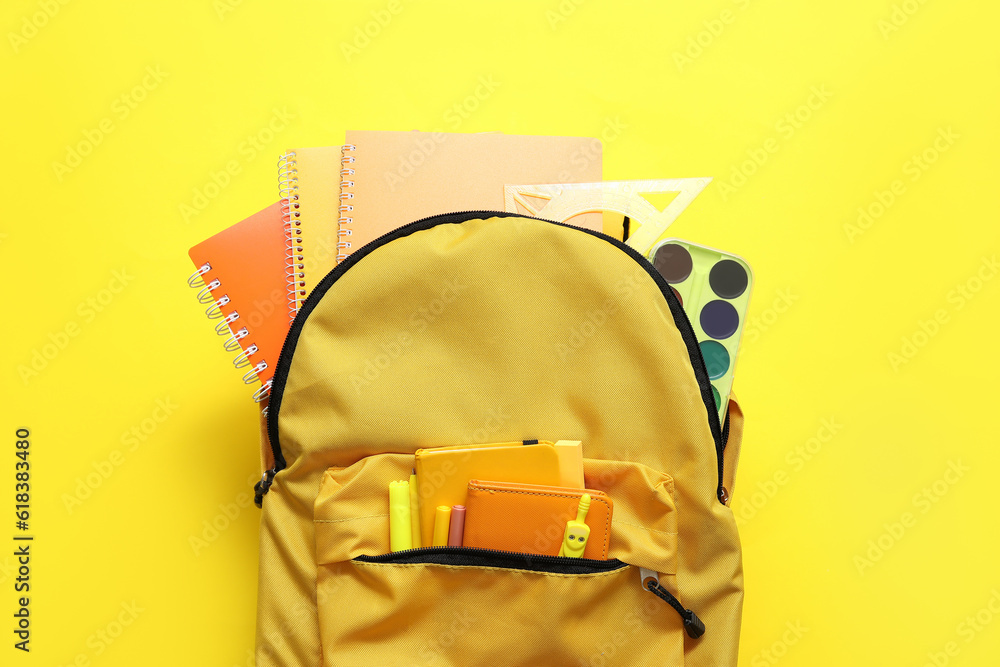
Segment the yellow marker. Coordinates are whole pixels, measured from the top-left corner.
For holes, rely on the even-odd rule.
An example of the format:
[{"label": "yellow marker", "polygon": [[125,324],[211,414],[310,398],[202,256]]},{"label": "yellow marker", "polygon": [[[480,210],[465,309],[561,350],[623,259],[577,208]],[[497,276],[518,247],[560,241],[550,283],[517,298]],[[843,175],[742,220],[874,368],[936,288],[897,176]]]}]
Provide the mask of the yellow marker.
[{"label": "yellow marker", "polygon": [[447,546],[449,537],[451,511],[451,507],[443,505],[437,507],[433,529],[433,537],[432,546]]},{"label": "yellow marker", "polygon": [[410,486],[408,480],[390,482],[389,489],[390,515],[390,551],[399,551],[412,548],[412,533],[410,513]]},{"label": "yellow marker", "polygon": [[568,520],[562,545],[558,556],[573,557],[581,557],[585,550],[590,531],[590,527],[584,522],[590,506],[591,498],[590,494],[583,494],[580,499],[576,520]]},{"label": "yellow marker", "polygon": [[417,548],[421,547],[420,525],[419,500],[419,494],[415,471],[413,468],[409,480],[409,493],[410,515],[412,539],[412,547]]}]

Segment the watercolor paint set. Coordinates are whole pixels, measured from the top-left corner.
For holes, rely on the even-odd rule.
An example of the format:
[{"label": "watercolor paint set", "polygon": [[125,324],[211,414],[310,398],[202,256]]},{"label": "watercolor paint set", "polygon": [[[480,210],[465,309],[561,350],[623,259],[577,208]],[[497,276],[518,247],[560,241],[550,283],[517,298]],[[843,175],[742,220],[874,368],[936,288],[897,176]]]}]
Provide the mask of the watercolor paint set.
[{"label": "watercolor paint set", "polygon": [[670,286],[688,315],[697,338],[707,369],[720,420],[724,420],[734,376],[737,354],[748,307],[752,285],[752,272],[745,260],[735,255],[680,239],[668,238],[659,242],[651,249],[648,258]]}]

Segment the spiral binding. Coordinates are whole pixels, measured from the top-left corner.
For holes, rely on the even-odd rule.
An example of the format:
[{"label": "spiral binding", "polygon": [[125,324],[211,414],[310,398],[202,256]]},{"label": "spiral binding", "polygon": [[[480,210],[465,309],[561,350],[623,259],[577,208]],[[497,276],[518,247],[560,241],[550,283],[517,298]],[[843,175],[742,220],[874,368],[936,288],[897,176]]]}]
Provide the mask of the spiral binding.
[{"label": "spiral binding", "polygon": [[[272,385],[272,380],[269,380],[253,393],[252,398],[256,404],[266,401],[269,397],[269,393]],[[256,374],[268,367],[265,362],[261,362],[261,364],[258,364],[259,368],[255,369],[254,372]],[[245,383],[252,384],[253,380]],[[255,376],[258,380],[260,378],[256,375]],[[266,407],[264,410],[266,417]]]},{"label": "spiral binding", "polygon": [[235,368],[239,369],[247,367],[251,364],[249,357],[256,353],[259,350],[255,344],[251,344],[235,357],[233,361]]},{"label": "spiral binding", "polygon": [[278,162],[279,192],[283,225],[286,243],[285,269],[286,273],[286,288],[290,321],[294,318],[305,295],[304,263],[298,189],[298,174],[296,156],[294,151],[283,153]]},{"label": "spiral binding", "polygon": [[220,307],[227,305],[230,301],[229,295],[224,295],[213,302],[211,306],[206,311],[206,316],[210,319],[217,319],[224,316]]},{"label": "spiral binding", "polygon": [[212,303],[215,299],[211,292],[211,291],[220,287],[221,283],[217,278],[209,283],[201,290],[199,292],[197,296],[199,303],[204,304]]},{"label": "spiral binding", "polygon": [[[201,288],[197,296],[199,303],[210,304],[206,311],[206,316],[210,319],[220,319],[215,328],[217,334],[221,335],[230,334],[224,344],[225,351],[234,352],[241,349],[239,341],[247,337],[250,333],[246,326],[235,331],[230,325],[240,318],[238,310],[223,316],[222,307],[230,303],[230,298],[226,293],[216,299],[214,292],[223,287],[220,279],[206,279],[206,274],[211,271],[211,263],[205,263],[188,278],[188,285],[193,288]],[[250,366],[252,362],[250,358],[259,351],[255,344],[250,344],[234,358],[233,363],[236,368],[241,369]],[[244,381],[248,385],[260,380],[258,373],[267,368],[267,363],[261,360],[242,376]],[[268,381],[253,393],[254,402],[261,402],[266,399],[272,382]]]},{"label": "spiral binding", "polygon": [[[269,380],[255,391],[251,398],[257,403],[261,403],[267,399],[272,385],[272,380]],[[266,407],[261,411],[266,415],[267,408]]]},{"label": "spiral binding", "polygon": [[228,315],[220,322],[215,326],[216,333],[221,336],[231,332],[230,324],[235,320],[239,319],[239,315],[238,311],[234,311]]},{"label": "spiral binding", "polygon": [[344,144],[342,148],[340,179],[340,188],[338,212],[338,237],[337,246],[338,250],[337,263],[343,261],[349,253],[343,251],[351,248],[351,242],[343,239],[352,235],[353,216],[349,215],[354,211],[354,206],[351,202],[354,198],[353,188],[355,184],[352,178],[355,173],[355,168],[351,166],[356,162],[355,156],[349,153],[356,151],[356,146],[351,144]]},{"label": "spiral binding", "polygon": [[256,381],[259,381],[259,373],[268,367],[265,361],[262,361],[245,373],[243,377],[245,384],[252,384]]},{"label": "spiral binding", "polygon": [[227,352],[235,352],[241,348],[238,341],[247,336],[249,332],[245,326],[231,335],[224,343],[224,347]]},{"label": "spiral binding", "polygon": [[212,269],[210,263],[205,263],[194,272],[188,279],[189,286],[193,288],[197,288],[205,285],[202,276]]}]

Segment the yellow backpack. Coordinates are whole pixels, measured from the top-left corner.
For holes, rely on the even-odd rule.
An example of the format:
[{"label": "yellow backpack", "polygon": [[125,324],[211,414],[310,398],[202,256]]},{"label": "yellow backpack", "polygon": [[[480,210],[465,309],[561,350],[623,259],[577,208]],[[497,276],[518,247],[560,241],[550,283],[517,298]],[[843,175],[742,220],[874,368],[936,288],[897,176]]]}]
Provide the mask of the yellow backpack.
[{"label": "yellow backpack", "polygon": [[[504,213],[478,211],[437,216],[407,225],[350,254],[309,296],[291,327],[280,357],[262,430],[264,473],[255,498],[262,507],[256,660],[260,667],[519,666],[720,666],[736,664],[743,594],[741,553],[735,518],[729,506],[744,419],[734,400],[720,426],[704,363],[688,319],[667,284],[642,256],[616,239],[566,225]],[[613,502],[608,560],[529,557],[458,547],[427,548],[389,553],[388,482],[408,478],[418,447],[536,439],[584,441],[586,487],[603,491]]]}]

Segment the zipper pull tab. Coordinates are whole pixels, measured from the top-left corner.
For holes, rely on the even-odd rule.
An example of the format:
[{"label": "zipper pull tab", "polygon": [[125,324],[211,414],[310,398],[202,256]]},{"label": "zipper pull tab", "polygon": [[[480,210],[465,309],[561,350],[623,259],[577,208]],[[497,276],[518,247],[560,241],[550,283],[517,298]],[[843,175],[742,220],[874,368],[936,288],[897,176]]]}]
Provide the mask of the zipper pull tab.
[{"label": "zipper pull tab", "polygon": [[262,501],[263,497],[269,490],[277,471],[276,467],[264,472],[260,481],[254,485],[254,489],[255,493],[254,498],[254,503],[258,508],[262,508]]},{"label": "zipper pull tab", "polygon": [[666,589],[660,585],[658,573],[644,568],[640,568],[640,576],[642,588],[651,592],[667,602],[681,616],[686,633],[692,638],[697,639],[705,633],[706,629],[704,624],[693,611],[687,609]]},{"label": "zipper pull tab", "polygon": [[645,590],[649,590],[647,587],[650,581],[657,585],[659,584],[659,575],[657,572],[644,568],[640,568],[640,575],[642,588]]}]

